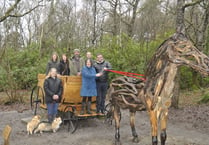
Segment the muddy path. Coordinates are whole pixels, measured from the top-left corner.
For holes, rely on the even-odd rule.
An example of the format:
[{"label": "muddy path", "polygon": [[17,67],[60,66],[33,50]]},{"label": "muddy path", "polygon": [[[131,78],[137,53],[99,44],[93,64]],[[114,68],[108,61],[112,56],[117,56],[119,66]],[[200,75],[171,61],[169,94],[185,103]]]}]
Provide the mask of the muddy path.
[{"label": "muddy path", "polygon": [[[57,133],[44,133],[43,135],[37,134],[28,136],[26,132],[26,124],[22,123],[20,119],[27,117],[32,116],[31,111],[23,111],[21,114],[16,111],[0,112],[0,133],[3,129],[8,123],[12,128],[12,133],[10,137],[10,144],[13,145],[66,145],[112,145],[114,142],[114,123],[112,126],[105,123],[103,118],[97,118],[85,120],[80,120],[79,125],[77,131],[73,134],[67,133],[67,126],[61,126]],[[205,105],[199,106],[188,106],[178,110],[170,109],[167,132],[167,145],[209,145],[209,106]],[[151,145],[150,125],[148,116],[146,111],[142,112],[137,112],[136,126],[138,134],[140,138],[140,143],[132,143],[131,130],[129,124],[129,112],[126,110],[122,111],[121,130],[120,128],[121,135],[121,139],[122,145]],[[0,144],[3,144],[2,137],[0,140]]]}]

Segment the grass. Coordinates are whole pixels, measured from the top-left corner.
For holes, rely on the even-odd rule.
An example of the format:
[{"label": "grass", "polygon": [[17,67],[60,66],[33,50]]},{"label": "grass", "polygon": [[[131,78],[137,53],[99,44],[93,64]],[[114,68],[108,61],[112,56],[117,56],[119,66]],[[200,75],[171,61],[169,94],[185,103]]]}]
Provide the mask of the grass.
[{"label": "grass", "polygon": [[203,97],[204,97],[207,93],[209,97],[209,88],[206,88],[204,89],[195,90],[191,91],[185,90],[181,90],[179,100],[179,104],[180,108],[181,106],[194,105],[199,105]]},{"label": "grass", "polygon": [[4,92],[0,92],[0,105],[10,104],[15,103],[29,103],[30,97],[30,93],[32,93],[28,90],[18,90],[17,92],[17,96],[16,98],[12,98],[15,100],[11,100],[8,95]]}]

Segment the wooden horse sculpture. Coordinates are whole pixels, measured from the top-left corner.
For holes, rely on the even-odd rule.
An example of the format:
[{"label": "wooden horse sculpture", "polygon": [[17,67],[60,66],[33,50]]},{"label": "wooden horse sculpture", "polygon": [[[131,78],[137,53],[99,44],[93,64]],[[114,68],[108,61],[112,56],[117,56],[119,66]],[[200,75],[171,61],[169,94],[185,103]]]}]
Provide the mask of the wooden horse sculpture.
[{"label": "wooden horse sculpture", "polygon": [[187,66],[191,68],[205,76],[209,75],[209,58],[195,47],[192,42],[188,40],[186,36],[180,33],[176,33],[171,37],[163,42],[159,47],[149,63],[145,75],[147,80],[143,83],[135,84],[126,78],[121,77],[113,80],[110,86],[109,95],[111,101],[113,114],[115,121],[116,132],[115,135],[115,144],[120,144],[120,136],[119,132],[120,122],[120,108],[130,110],[130,121],[134,143],[138,141],[138,136],[136,132],[134,123],[135,121],[135,112],[142,110],[146,107],[150,118],[152,139],[152,145],[158,145],[158,138],[157,140],[158,133],[158,125],[160,125],[161,134],[160,132],[161,145],[165,145],[167,135],[166,133],[168,113],[168,109],[171,104],[171,99],[175,82],[174,81],[177,73],[178,67],[182,65]]}]

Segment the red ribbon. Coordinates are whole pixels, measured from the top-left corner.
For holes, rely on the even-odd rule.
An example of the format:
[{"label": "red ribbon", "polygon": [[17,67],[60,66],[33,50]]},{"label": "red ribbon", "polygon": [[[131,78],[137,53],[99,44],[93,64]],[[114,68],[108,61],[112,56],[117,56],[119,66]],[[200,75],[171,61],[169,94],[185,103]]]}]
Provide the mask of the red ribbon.
[{"label": "red ribbon", "polygon": [[134,78],[143,80],[143,81],[147,80],[144,78],[138,76],[145,76],[143,74],[139,74],[135,73],[125,72],[112,70],[106,69],[108,70],[104,70],[107,71],[119,74],[123,75]]}]

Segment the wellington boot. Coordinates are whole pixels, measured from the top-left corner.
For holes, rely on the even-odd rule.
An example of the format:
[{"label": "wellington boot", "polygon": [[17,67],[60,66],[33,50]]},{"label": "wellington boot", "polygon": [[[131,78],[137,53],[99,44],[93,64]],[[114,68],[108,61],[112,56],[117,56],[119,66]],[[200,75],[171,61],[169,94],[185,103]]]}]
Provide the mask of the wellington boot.
[{"label": "wellington boot", "polygon": [[87,106],[87,114],[92,114],[91,111],[91,101],[88,101]]},{"label": "wellington boot", "polygon": [[84,115],[85,114],[86,102],[82,102],[82,109],[80,113],[80,115]]}]

